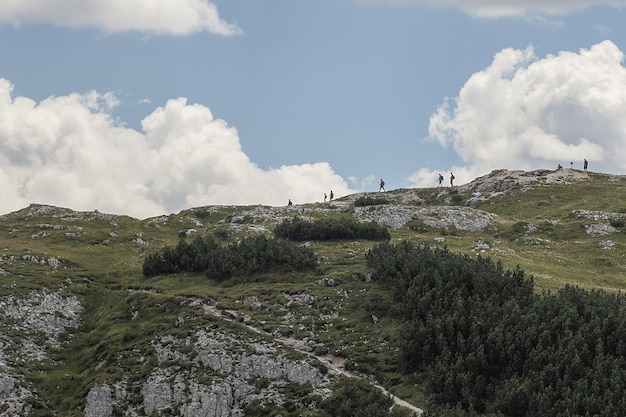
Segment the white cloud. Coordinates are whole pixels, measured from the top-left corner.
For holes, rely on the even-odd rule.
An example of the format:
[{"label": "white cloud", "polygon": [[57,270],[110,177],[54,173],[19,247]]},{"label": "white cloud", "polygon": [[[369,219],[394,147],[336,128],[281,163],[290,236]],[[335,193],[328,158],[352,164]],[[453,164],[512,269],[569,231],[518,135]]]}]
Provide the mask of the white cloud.
[{"label": "white cloud", "polygon": [[378,190],[378,181],[375,175],[371,174],[363,178],[360,178],[353,176],[348,177],[348,181],[354,186],[361,190],[367,191],[369,188],[370,192],[375,186]]},{"label": "white cloud", "polygon": [[[460,183],[499,168],[518,169],[556,168],[559,163],[567,167],[574,161],[574,167],[581,168],[583,159],[589,159],[591,170],[615,173],[626,173],[626,117],[626,69],[623,65],[624,54],[609,40],[577,52],[563,52],[540,59],[535,56],[531,47],[524,50],[505,49],[498,53],[489,67],[471,76],[454,100],[447,100],[430,118],[429,137],[444,146],[451,146],[467,165],[456,169],[460,175],[455,174]],[[435,172],[421,171],[411,177],[413,184],[435,177]]]},{"label": "white cloud", "polygon": [[0,22],[18,25],[26,23],[45,23],[73,28],[84,27],[93,27],[108,32],[119,32],[134,31],[180,35],[203,31],[226,36],[242,33],[236,25],[228,23],[221,19],[216,6],[208,0],[55,0],[20,0],[0,2]]},{"label": "white cloud", "polygon": [[108,94],[88,93],[49,98],[38,103],[26,97],[12,97],[13,85],[7,80],[0,78],[0,184],[3,194],[0,204],[0,212],[16,210],[33,203],[51,204],[79,210],[98,210],[111,213],[132,215],[140,218],[174,212],[190,207],[218,204],[248,204],[285,205],[290,198],[295,204],[323,200],[323,193],[332,189],[337,197],[353,192],[342,178],[336,174],[328,164],[323,162],[263,170],[249,160],[241,148],[237,130],[222,120],[214,118],[208,107],[196,104],[191,105],[183,98],[168,101],[164,107],[160,107],[142,121],[143,132],[119,126],[107,112],[109,106],[117,102]]},{"label": "white cloud", "polygon": [[459,167],[455,166],[446,170],[433,170],[426,168],[422,168],[418,171],[412,174],[407,180],[416,187],[435,187],[439,186],[439,175],[443,175],[442,186],[446,187],[450,186],[451,173],[454,175],[453,185],[457,185],[469,182],[479,176],[473,167]]},{"label": "white cloud", "polygon": [[362,3],[369,4],[394,5],[419,4],[426,4],[438,7],[454,7],[462,10],[469,14],[480,17],[493,18],[508,16],[524,16],[536,14],[551,15],[563,15],[590,7],[604,6],[621,7],[626,6],[626,0],[509,0],[505,1],[501,0],[474,0],[470,1],[466,0],[356,0]]}]

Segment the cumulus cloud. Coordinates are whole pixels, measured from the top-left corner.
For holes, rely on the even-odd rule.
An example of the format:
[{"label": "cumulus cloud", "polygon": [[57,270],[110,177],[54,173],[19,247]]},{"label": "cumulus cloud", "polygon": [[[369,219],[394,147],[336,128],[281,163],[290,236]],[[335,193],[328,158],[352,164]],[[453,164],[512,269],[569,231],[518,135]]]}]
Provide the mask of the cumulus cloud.
[{"label": "cumulus cloud", "polygon": [[354,186],[361,190],[371,189],[375,186],[377,190],[378,184],[377,179],[375,175],[371,174],[361,179],[355,176],[348,177],[348,181]]},{"label": "cumulus cloud", "polygon": [[98,210],[111,213],[126,214],[141,218],[174,212],[191,207],[219,204],[251,204],[285,205],[290,198],[295,204],[321,200],[331,188],[338,197],[353,192],[326,162],[287,166],[266,170],[261,169],[248,158],[241,147],[237,130],[222,120],[214,118],[209,108],[198,104],[188,104],[185,98],[171,100],[164,106],[156,109],[142,121],[142,132],[119,125],[107,112],[116,102],[112,95],[93,92],[49,98],[40,102],[24,97],[12,97],[13,86],[8,80],[0,78],[0,184],[3,194],[0,204],[0,213],[16,210],[33,203],[51,204],[79,210]]},{"label": "cumulus cloud", "polygon": [[85,27],[93,27],[108,32],[119,32],[134,31],[180,35],[203,31],[226,36],[242,33],[240,28],[221,19],[215,4],[208,0],[111,0],[107,1],[95,0],[21,0],[0,2],[0,22],[18,25],[26,23],[44,23],[74,28]]},{"label": "cumulus cloud", "polygon": [[[446,147],[451,146],[467,165],[454,168],[458,182],[464,182],[495,169],[522,169],[555,168],[559,163],[568,168],[573,161],[576,168],[581,168],[583,159],[588,159],[592,170],[615,173],[626,173],[626,161],[623,157],[626,146],[626,69],[623,65],[624,55],[612,41],[605,41],[578,52],[562,52],[539,59],[530,47],[524,50],[506,49],[499,52],[488,67],[470,77],[455,99],[445,101],[431,117],[429,125],[429,138]],[[412,175],[410,180],[415,184],[432,181],[436,173],[424,170]]]},{"label": "cumulus cloud", "polygon": [[356,0],[362,3],[370,4],[393,5],[420,4],[426,4],[439,7],[454,7],[462,10],[469,14],[480,17],[493,18],[508,16],[523,16],[535,14],[556,15],[563,15],[590,7],[604,6],[621,7],[626,6],[626,0],[510,0],[505,1],[499,0],[475,0],[471,1],[465,0]]}]

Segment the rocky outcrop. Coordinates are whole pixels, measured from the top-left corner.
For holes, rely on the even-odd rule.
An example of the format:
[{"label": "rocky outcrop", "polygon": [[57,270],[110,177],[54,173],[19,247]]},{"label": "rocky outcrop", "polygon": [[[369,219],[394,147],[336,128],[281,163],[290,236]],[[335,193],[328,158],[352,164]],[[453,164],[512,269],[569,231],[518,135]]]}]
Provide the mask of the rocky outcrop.
[{"label": "rocky outcrop", "polygon": [[87,405],[85,409],[85,417],[111,417],[113,414],[113,409],[114,399],[112,395],[112,390],[108,384],[103,384],[103,385],[91,388],[87,396]]},{"label": "rocky outcrop", "polygon": [[[281,388],[287,383],[308,384],[316,390],[326,381],[319,369],[309,363],[313,358],[306,356],[299,360],[293,358],[293,352],[281,344],[265,339],[248,335],[219,331],[214,328],[200,328],[190,337],[164,336],[153,342],[157,363],[145,380],[132,382],[121,380],[116,382],[117,389],[113,390],[108,384],[96,385],[88,392],[85,415],[89,417],[111,417],[114,407],[129,413],[149,414],[167,412],[173,415],[191,417],[199,415],[209,417],[241,417],[246,405],[254,401],[273,403],[281,403],[285,400]],[[141,410],[131,403],[125,389],[118,388],[129,384],[140,384]],[[137,391],[135,385],[128,390]],[[262,384],[254,383],[263,380]]]},{"label": "rocky outcrop", "polygon": [[463,184],[457,188],[459,192],[500,193],[505,192],[515,187],[519,187],[521,191],[526,191],[532,187],[560,183],[567,184],[575,181],[588,180],[590,175],[587,172],[569,169],[551,170],[535,170],[531,171],[515,170],[514,171],[502,169],[493,171],[488,174],[478,178],[467,184]]},{"label": "rocky outcrop", "polygon": [[54,347],[58,346],[58,337],[68,327],[77,327],[80,323],[80,314],[84,309],[76,297],[71,296],[67,297],[63,295],[62,291],[49,292],[45,289],[41,291],[34,291],[24,298],[18,298],[11,295],[0,301],[0,308],[6,316],[15,319],[23,329],[42,332],[46,335],[48,343]]},{"label": "rocky outcrop", "polygon": [[0,366],[0,417],[6,417],[25,416],[29,414],[30,410],[30,406],[27,404],[26,399],[31,396],[31,392],[25,388],[20,386],[17,378],[7,374],[7,368],[2,369]]},{"label": "rocky outcrop", "polygon": [[626,219],[626,214],[622,213],[607,212],[590,210],[584,210],[580,209],[578,210],[574,210],[570,213],[573,218],[593,221],[593,223],[584,226],[587,234],[598,236],[607,235],[620,232],[618,228],[613,225],[621,224],[622,228]]},{"label": "rocky outcrop", "polygon": [[244,414],[242,409],[233,409],[234,398],[231,385],[227,384],[217,384],[208,389],[204,386],[194,383],[190,388],[190,401],[186,404],[182,405],[180,409],[180,415],[184,417],[204,416],[211,417],[242,417]]},{"label": "rocky outcrop", "polygon": [[51,217],[63,221],[68,222],[85,221],[104,220],[112,222],[115,226],[117,223],[117,216],[100,212],[98,210],[82,212],[60,207],[47,205],[35,204],[31,204],[26,211],[26,216],[35,218],[42,217]]},{"label": "rocky outcrop", "polygon": [[622,220],[626,219],[626,214],[624,213],[607,212],[590,210],[585,210],[579,209],[571,211],[571,216],[575,218],[592,220],[595,221],[603,221],[608,222],[614,220]]},{"label": "rocky outcrop", "polygon": [[453,228],[454,229],[474,232],[483,230],[491,225],[498,219],[497,215],[481,210],[458,206],[442,206],[427,208],[422,208],[411,206],[387,205],[378,205],[374,206],[355,207],[355,217],[361,222],[373,221],[383,226],[394,228],[401,228],[411,221],[416,221],[431,227],[445,229]]},{"label": "rocky outcrop", "polygon": [[[10,295],[0,299],[0,314],[12,322],[11,333],[21,334],[19,338],[7,338],[0,330],[0,403],[4,405],[0,412],[0,416],[25,416],[29,414],[30,406],[26,401],[33,394],[22,385],[21,378],[8,363],[26,363],[30,361],[41,361],[47,357],[47,349],[60,347],[59,337],[69,327],[77,327],[80,322],[80,314],[84,308],[74,296],[65,296],[62,290],[51,292],[45,290],[33,291],[23,297]],[[37,334],[44,334],[46,344],[38,343],[35,338]],[[6,359],[10,356],[11,360]]]}]

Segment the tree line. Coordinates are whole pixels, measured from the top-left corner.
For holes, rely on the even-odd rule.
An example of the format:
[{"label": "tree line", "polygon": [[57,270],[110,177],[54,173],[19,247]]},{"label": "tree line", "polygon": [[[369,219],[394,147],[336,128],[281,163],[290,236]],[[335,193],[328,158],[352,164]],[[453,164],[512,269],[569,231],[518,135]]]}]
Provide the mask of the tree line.
[{"label": "tree line", "polygon": [[500,263],[480,256],[476,258],[453,253],[446,249],[417,245],[405,241],[396,245],[384,243],[375,246],[366,256],[374,280],[392,288],[397,306],[393,313],[403,322],[400,354],[407,371],[423,375],[432,403],[430,415],[463,416],[483,415],[526,416],[620,416],[626,408],[626,301],[623,294],[567,286],[556,293],[535,294],[533,277],[527,277],[521,269],[505,270]]}]

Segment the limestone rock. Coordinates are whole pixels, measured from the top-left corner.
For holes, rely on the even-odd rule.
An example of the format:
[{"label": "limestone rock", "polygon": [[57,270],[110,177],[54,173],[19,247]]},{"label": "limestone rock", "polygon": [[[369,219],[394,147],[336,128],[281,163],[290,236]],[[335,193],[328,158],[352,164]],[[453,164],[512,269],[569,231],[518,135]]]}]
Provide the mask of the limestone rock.
[{"label": "limestone rock", "polygon": [[112,397],[112,391],[109,385],[105,384],[100,386],[91,388],[87,396],[87,404],[85,410],[85,417],[111,417],[113,413],[113,408],[114,400]]}]

